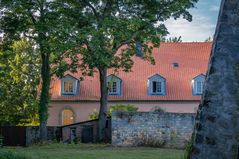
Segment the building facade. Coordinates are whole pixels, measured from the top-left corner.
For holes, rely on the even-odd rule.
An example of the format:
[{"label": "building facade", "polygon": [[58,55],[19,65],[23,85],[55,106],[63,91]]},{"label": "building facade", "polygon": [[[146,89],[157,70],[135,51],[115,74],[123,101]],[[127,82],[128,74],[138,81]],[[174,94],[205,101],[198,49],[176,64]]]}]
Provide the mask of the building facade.
[{"label": "building facade", "polygon": [[[139,108],[139,111],[151,111],[160,108],[167,112],[190,113],[196,112],[201,96],[210,53],[212,44],[209,42],[194,42],[190,43],[162,43],[159,48],[153,48],[153,54],[156,64],[152,65],[148,62],[143,60],[141,56],[133,56],[134,65],[131,72],[126,73],[122,71],[115,72],[112,70],[108,70],[108,84],[109,106],[119,104],[131,104]],[[74,74],[67,72],[63,78],[54,78],[51,83],[51,99],[49,113],[48,126],[54,126],[72,124],[72,123],[85,121],[89,119],[89,114],[99,110],[100,89],[99,78],[99,74],[95,73],[93,77],[84,77],[84,80],[80,80],[82,76],[79,71],[78,73]]]}]

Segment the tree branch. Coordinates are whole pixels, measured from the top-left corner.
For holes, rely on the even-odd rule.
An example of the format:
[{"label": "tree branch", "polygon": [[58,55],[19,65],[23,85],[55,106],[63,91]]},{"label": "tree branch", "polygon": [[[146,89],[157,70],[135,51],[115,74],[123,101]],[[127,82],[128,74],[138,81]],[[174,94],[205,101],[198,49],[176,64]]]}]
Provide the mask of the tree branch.
[{"label": "tree branch", "polygon": [[112,0],[107,0],[106,4],[103,11],[102,18],[103,19],[104,19],[107,11],[109,11],[112,6],[112,2],[111,4]]},{"label": "tree branch", "polygon": [[153,23],[158,21],[159,19],[160,21],[160,16],[158,15],[156,19],[150,20],[152,21],[146,22],[148,23],[142,26],[136,31],[133,33],[132,34],[127,40],[124,40],[119,43],[119,45],[112,49],[116,50],[115,51],[115,52],[121,47],[124,45],[130,44],[133,40],[135,38],[136,38],[137,35],[146,28]]},{"label": "tree branch", "polygon": [[36,37],[27,35],[25,32],[23,33],[25,37],[36,40]]},{"label": "tree branch", "polygon": [[99,21],[100,17],[96,10],[92,4],[89,4],[91,3],[86,0],[83,0],[83,1],[87,6],[91,8],[98,21]]},{"label": "tree branch", "polygon": [[30,6],[27,10],[30,17],[34,25],[36,24],[36,20],[33,15],[31,11]]}]

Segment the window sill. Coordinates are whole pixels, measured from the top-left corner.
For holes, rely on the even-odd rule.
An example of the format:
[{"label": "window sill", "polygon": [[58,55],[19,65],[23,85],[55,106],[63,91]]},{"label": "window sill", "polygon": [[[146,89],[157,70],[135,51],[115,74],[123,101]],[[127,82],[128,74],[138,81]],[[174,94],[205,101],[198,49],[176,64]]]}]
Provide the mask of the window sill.
[{"label": "window sill", "polygon": [[193,95],[196,96],[201,96],[203,94],[201,93],[202,94],[197,93]]},{"label": "window sill", "polygon": [[166,94],[158,93],[152,93],[148,95],[152,96],[166,96]]},{"label": "window sill", "polygon": [[75,96],[77,94],[73,93],[62,93],[61,96]]},{"label": "window sill", "polygon": [[108,96],[120,96],[122,94],[118,94],[114,93],[115,94],[110,93],[112,94],[108,94]]}]

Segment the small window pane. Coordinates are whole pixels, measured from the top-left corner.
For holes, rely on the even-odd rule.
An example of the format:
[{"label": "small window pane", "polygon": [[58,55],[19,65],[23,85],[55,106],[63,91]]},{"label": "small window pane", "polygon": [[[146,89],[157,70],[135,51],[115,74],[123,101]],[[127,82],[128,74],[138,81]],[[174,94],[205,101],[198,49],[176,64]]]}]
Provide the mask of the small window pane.
[{"label": "small window pane", "polygon": [[74,86],[74,82],[72,80],[70,81],[69,82],[69,92],[72,93],[73,93]]},{"label": "small window pane", "polygon": [[64,93],[68,93],[69,92],[68,87],[68,81],[64,81]]},{"label": "small window pane", "polygon": [[203,92],[203,81],[197,81],[196,84],[196,91],[199,95],[200,94]]},{"label": "small window pane", "polygon": [[72,80],[68,81],[64,81],[63,85],[64,89],[63,88],[64,92],[62,93],[73,93],[74,91],[74,81]]},{"label": "small window pane", "polygon": [[157,82],[156,84],[156,88],[157,92],[162,92],[161,83],[162,82]]},{"label": "small window pane", "polygon": [[117,82],[115,81],[111,82],[108,82],[108,87],[109,93],[116,93],[117,91]]},{"label": "small window pane", "polygon": [[152,81],[152,92],[155,93],[161,93],[162,91],[162,83],[158,81]]}]

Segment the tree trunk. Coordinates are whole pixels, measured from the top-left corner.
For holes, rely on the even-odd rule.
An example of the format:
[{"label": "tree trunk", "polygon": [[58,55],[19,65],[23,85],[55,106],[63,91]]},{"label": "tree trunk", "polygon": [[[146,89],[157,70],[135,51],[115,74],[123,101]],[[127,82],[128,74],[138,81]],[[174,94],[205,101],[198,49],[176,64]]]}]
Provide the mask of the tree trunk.
[{"label": "tree trunk", "polygon": [[100,89],[101,93],[100,104],[99,121],[98,126],[98,138],[99,142],[101,142],[105,140],[106,133],[105,131],[106,127],[107,115],[107,109],[108,97],[107,80],[107,69],[105,68],[103,69],[99,69],[100,77]]},{"label": "tree trunk", "polygon": [[197,113],[193,137],[193,141],[192,150],[189,155],[189,159],[239,159],[239,82],[239,11],[239,0],[222,0],[220,12],[210,60],[205,86],[205,90],[203,94],[202,100]]},{"label": "tree trunk", "polygon": [[46,141],[47,139],[47,128],[48,110],[49,98],[50,80],[51,80],[50,73],[49,57],[49,53],[45,53],[44,49],[41,48],[44,46],[40,46],[41,54],[42,65],[41,70],[42,85],[40,97],[39,107],[39,111],[40,129],[40,137],[41,141]]}]

